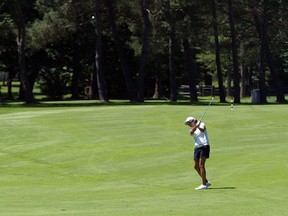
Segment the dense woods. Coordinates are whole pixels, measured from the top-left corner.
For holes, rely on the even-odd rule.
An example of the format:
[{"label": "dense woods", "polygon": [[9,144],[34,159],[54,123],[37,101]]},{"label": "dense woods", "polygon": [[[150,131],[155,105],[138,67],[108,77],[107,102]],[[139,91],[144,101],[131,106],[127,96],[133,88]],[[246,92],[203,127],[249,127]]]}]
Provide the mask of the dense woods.
[{"label": "dense woods", "polygon": [[[219,95],[221,102],[225,102],[227,97],[233,97],[235,103],[241,103],[241,97],[250,96],[251,89],[259,89],[261,103],[266,103],[267,95],[275,95],[278,103],[283,103],[288,89],[288,13],[288,1],[278,0],[205,0],[201,1],[191,0],[114,0],[50,0],[0,0],[0,60],[1,86],[8,89],[6,94],[1,96],[7,99],[19,99],[29,103],[36,103],[33,90],[37,85],[48,99],[62,99],[64,95],[71,95],[71,99],[96,99],[106,103],[111,99],[127,99],[133,102],[144,102],[146,98],[169,98],[171,102],[179,101],[181,86],[188,86],[190,102],[198,102],[198,87],[204,85],[216,85],[215,95]],[[13,96],[11,88],[15,79],[20,82],[19,93]]]}]

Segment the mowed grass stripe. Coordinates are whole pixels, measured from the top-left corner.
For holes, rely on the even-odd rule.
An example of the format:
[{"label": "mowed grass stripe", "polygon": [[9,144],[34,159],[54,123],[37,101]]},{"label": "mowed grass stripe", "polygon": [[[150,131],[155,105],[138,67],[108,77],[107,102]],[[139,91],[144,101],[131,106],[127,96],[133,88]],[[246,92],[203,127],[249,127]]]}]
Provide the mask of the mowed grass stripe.
[{"label": "mowed grass stripe", "polygon": [[211,156],[207,164],[208,177],[212,182],[212,190],[198,192],[193,190],[201,181],[193,170],[193,147],[192,138],[188,136],[188,128],[183,125],[184,119],[192,113],[196,118],[200,116],[207,106],[187,106],[165,105],[157,106],[138,105],[134,106],[117,106],[53,108],[38,108],[8,109],[6,115],[2,109],[0,117],[3,121],[0,127],[2,135],[0,154],[0,164],[2,173],[0,177],[1,200],[0,215],[136,215],[217,215],[241,215],[249,213],[251,215],[279,215],[286,211],[287,187],[285,187],[287,176],[287,163],[285,163],[287,148],[287,123],[285,119],[288,110],[286,105],[255,106],[236,106],[232,112],[229,106],[211,106],[204,119],[209,131],[211,146]]}]

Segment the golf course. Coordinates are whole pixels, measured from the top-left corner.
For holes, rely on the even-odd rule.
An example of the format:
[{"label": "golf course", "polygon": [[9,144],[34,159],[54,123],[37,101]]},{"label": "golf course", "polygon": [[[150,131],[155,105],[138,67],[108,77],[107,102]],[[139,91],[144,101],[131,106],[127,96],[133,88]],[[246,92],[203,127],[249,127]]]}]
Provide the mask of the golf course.
[{"label": "golf course", "polygon": [[193,155],[194,141],[188,132],[189,128],[182,123],[189,115],[199,119],[205,110],[209,101],[196,104],[182,103],[176,104],[148,102],[141,104],[120,103],[114,102],[105,105],[90,102],[69,104],[44,102],[35,106],[10,105],[0,106],[0,168],[0,216],[7,216],[129,216],[168,216],[172,215],[183,216],[232,216],[279,216],[286,215],[288,211],[288,165],[287,161],[288,143],[288,105],[271,103],[266,105],[248,104],[234,105],[233,111],[228,103],[222,105],[216,97],[203,119],[208,131],[211,148],[210,157],[206,163],[207,178],[213,184],[206,190],[197,191],[193,189],[201,184],[201,180],[193,168]]}]

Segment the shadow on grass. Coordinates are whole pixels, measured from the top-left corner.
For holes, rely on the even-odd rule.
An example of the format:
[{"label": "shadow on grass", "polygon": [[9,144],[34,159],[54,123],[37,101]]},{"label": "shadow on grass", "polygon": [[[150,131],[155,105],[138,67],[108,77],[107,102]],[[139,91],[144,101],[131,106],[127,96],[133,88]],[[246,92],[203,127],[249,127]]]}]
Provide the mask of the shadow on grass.
[{"label": "shadow on grass", "polygon": [[236,189],[236,187],[209,187],[209,190],[231,190]]},{"label": "shadow on grass", "polygon": [[[4,102],[0,107],[74,107],[105,106],[122,106],[149,105],[185,105],[200,106],[209,104],[209,100],[200,100],[197,102],[183,101],[171,102],[167,100],[156,100],[151,99],[153,100],[147,100],[144,102],[132,102],[128,100],[111,100],[108,102],[101,102],[98,100],[58,100],[60,101],[39,100],[38,99],[36,103],[28,104],[22,101],[9,100],[5,101]],[[215,106],[226,106],[230,104],[228,103],[222,103],[216,102],[212,104]]]},{"label": "shadow on grass", "polygon": [[[181,105],[185,106],[189,105],[194,106],[199,106],[208,105],[211,100],[211,97],[202,97],[196,102],[191,102],[188,100],[179,100],[176,102],[172,102],[167,99],[148,99],[143,102],[132,102],[128,100],[111,100],[108,102],[101,102],[98,100],[91,100],[81,99],[77,100],[65,99],[57,101],[49,100],[37,100],[37,102],[32,104],[27,104],[22,101],[12,100],[4,100],[0,107],[13,107],[17,108],[26,107],[44,107],[42,108],[51,107],[84,107],[95,106],[93,107],[102,106],[125,106],[134,105],[132,106],[139,105],[177,105],[177,106]],[[271,102],[264,104],[253,104],[246,101],[239,104],[234,104],[238,106],[241,105],[279,105],[282,103]],[[231,103],[227,102],[223,103],[219,102],[219,98],[217,101],[213,101],[211,105],[216,106],[230,106]],[[284,104],[288,104],[288,100],[287,102]]]}]

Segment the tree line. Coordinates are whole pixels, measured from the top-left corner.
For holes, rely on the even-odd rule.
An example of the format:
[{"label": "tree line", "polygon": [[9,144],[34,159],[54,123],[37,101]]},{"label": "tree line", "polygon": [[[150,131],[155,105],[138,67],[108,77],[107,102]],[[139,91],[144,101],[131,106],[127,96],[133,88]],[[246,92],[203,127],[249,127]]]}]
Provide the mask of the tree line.
[{"label": "tree line", "polygon": [[279,103],[285,102],[285,94],[288,90],[288,62],[286,58],[288,54],[287,25],[288,2],[281,0],[199,0],[115,0],[50,0],[0,0],[0,72],[5,72],[8,91],[6,97],[13,100],[12,87],[12,80],[19,79],[20,85],[18,97],[27,103],[36,103],[33,91],[37,83],[43,94],[54,99],[60,99],[66,94],[71,94],[71,98],[76,99],[84,97],[91,99],[98,99],[102,102],[107,102],[113,98],[128,99],[132,102],[144,102],[145,98],[157,98],[166,97],[175,103],[179,98],[179,86],[188,85],[190,102],[198,101],[197,87],[202,83],[212,85],[211,78],[217,83],[220,102],[226,102],[227,95],[233,97],[235,103],[241,103],[241,98],[247,96],[252,89],[259,89],[261,103],[267,103],[267,96],[273,94]]}]

